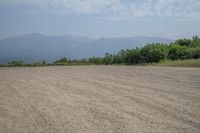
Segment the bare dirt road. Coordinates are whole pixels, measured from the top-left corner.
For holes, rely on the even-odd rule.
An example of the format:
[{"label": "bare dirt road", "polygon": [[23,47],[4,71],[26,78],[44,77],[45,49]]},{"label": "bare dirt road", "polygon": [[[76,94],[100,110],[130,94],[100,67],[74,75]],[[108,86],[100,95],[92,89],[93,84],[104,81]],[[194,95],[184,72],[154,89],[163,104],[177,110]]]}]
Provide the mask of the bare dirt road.
[{"label": "bare dirt road", "polygon": [[200,68],[157,67],[127,66],[70,66],[62,67],[58,66],[56,67],[36,67],[4,68],[0,68],[0,133],[89,133],[180,133],[200,133]]}]

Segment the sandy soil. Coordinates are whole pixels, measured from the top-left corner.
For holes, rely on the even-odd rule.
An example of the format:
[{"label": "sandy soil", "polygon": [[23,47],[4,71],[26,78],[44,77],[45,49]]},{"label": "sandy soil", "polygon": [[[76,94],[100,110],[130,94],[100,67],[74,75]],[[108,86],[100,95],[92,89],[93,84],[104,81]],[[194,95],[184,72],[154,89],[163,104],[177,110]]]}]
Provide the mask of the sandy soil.
[{"label": "sandy soil", "polygon": [[159,133],[200,133],[200,68],[157,67],[113,66],[68,66],[66,67],[46,67],[0,68],[0,132],[3,133],[83,133]]}]

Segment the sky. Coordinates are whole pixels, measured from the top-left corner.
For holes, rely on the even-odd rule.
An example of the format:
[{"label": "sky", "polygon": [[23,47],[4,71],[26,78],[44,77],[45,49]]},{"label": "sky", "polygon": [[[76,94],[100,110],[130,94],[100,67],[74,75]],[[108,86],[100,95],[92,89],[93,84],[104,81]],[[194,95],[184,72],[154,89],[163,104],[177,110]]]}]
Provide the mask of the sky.
[{"label": "sky", "polygon": [[83,36],[88,36],[96,38],[103,37],[120,37],[143,36],[155,36],[173,39],[182,38],[189,38],[195,35],[200,35],[200,0],[0,0],[0,39],[1,39],[13,36],[31,33],[40,33],[46,35],[64,35],[69,34]]}]

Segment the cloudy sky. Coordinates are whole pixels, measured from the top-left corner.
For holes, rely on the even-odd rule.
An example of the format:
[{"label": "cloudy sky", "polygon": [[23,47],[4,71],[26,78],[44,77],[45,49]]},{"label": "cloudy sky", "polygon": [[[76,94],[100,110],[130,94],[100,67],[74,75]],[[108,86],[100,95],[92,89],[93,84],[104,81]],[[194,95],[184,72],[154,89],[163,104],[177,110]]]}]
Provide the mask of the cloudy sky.
[{"label": "cloudy sky", "polygon": [[0,0],[0,39],[12,36],[30,33],[40,33],[46,35],[62,35],[69,34],[96,37],[119,37],[142,36],[156,36],[174,39],[182,37],[190,37],[194,35],[200,35],[200,0]]}]

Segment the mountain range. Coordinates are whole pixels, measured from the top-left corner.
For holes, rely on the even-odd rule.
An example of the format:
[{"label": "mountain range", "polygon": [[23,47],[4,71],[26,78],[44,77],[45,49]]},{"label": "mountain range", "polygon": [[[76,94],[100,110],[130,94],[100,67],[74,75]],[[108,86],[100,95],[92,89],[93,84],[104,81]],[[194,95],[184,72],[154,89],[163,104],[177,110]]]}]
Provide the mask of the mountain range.
[{"label": "mountain range", "polygon": [[85,36],[75,36],[71,35],[55,36],[48,36],[37,33],[32,33],[30,34],[22,35],[0,40],[0,63],[6,63],[10,61],[17,60],[21,60],[28,63],[45,60],[51,62],[57,59],[64,57],[71,59],[79,59],[86,58],[94,56],[98,56],[102,57],[107,52],[112,53],[116,53],[122,49],[128,49],[143,46],[148,43],[168,43],[173,42],[173,40],[164,38],[154,37],[139,36],[135,37],[114,37],[112,38],[104,37],[96,39]]}]

